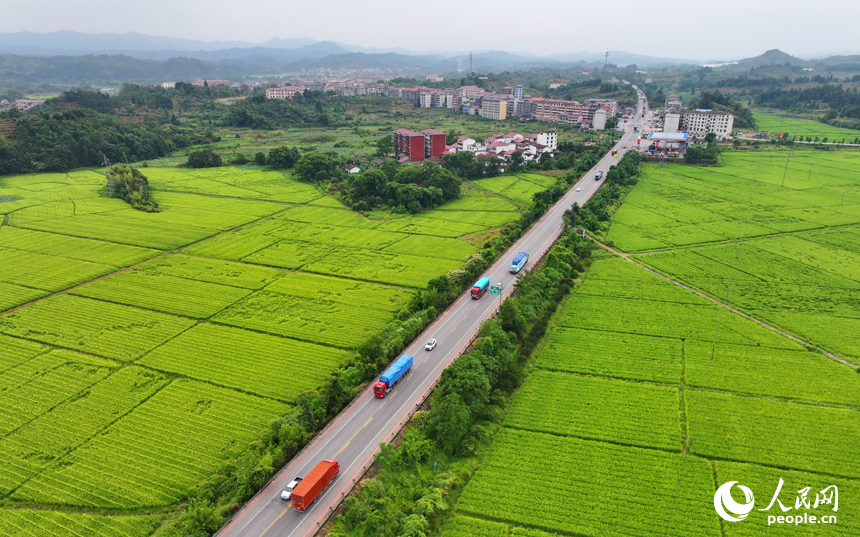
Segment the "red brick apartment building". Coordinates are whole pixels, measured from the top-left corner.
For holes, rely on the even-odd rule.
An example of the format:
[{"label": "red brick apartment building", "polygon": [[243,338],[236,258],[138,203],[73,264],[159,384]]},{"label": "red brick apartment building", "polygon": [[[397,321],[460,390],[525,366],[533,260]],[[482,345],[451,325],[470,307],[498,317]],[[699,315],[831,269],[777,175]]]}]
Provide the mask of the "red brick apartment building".
[{"label": "red brick apartment building", "polygon": [[429,129],[420,133],[403,129],[394,130],[394,149],[397,157],[404,157],[411,162],[418,162],[431,157],[441,157],[445,152],[446,134],[435,130]]}]

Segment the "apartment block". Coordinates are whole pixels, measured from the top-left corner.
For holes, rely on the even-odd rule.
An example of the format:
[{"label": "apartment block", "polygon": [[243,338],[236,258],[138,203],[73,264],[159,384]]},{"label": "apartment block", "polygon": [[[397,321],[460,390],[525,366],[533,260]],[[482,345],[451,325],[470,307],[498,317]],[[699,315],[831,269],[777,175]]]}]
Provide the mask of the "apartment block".
[{"label": "apartment block", "polygon": [[733,115],[726,112],[720,112],[708,109],[697,109],[695,110],[682,110],[680,114],[679,128],[680,132],[685,132],[689,134],[692,139],[702,139],[709,133],[715,133],[718,140],[722,140],[731,134],[733,126]]},{"label": "apartment block", "polygon": [[299,94],[303,93],[305,89],[304,87],[296,86],[283,86],[285,87],[267,88],[266,91],[266,99],[294,99]]},{"label": "apartment block", "polygon": [[404,158],[412,162],[422,161],[425,157],[425,138],[423,134],[405,129],[399,129],[394,131],[394,144],[395,156]]},{"label": "apartment block", "polygon": [[427,158],[440,157],[446,153],[446,134],[436,130],[430,129],[420,132],[416,132],[405,129],[398,129],[393,132],[395,154],[402,161],[419,162]]},{"label": "apartment block", "polygon": [[499,97],[483,97],[481,101],[481,106],[479,115],[488,119],[503,120],[507,118],[507,100]]}]

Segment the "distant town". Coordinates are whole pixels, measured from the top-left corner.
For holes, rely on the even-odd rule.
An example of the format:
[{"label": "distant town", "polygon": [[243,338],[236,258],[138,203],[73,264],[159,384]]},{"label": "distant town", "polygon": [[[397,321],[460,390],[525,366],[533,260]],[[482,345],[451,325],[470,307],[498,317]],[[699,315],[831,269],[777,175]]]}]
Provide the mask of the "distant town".
[{"label": "distant town", "polygon": [[[615,117],[618,111],[618,103],[610,99],[589,99],[584,102],[536,97],[524,94],[522,85],[506,86],[498,93],[490,92],[477,86],[462,86],[458,88],[439,89],[422,86],[410,87],[401,87],[379,83],[371,83],[354,79],[346,82],[334,83],[327,82],[305,86],[284,85],[266,89],[266,98],[271,99],[289,99],[305,90],[332,91],[341,96],[378,95],[415,102],[421,108],[445,108],[468,114],[495,120],[514,118],[577,126],[586,129],[605,130],[607,119]],[[431,81],[441,81],[440,77],[428,77]]]}]

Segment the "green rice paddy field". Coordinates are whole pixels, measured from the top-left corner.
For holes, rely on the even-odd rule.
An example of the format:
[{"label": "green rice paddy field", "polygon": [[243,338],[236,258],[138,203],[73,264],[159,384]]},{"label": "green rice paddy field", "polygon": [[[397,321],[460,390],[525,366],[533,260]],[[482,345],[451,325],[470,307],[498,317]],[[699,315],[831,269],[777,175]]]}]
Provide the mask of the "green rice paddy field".
[{"label": "green rice paddy field", "polygon": [[[860,493],[860,379],[857,369],[825,355],[815,344],[856,365],[860,362],[860,158],[856,153],[795,151],[785,169],[788,152],[724,154],[725,167],[648,166],[614,217],[608,237],[634,260],[719,299],[728,303],[811,343],[809,347],[718,305],[612,253],[601,252],[564,306],[535,359],[535,369],[517,393],[500,430],[444,526],[443,537],[490,536],[598,536],[673,535],[681,536],[860,535],[860,511],[846,505]],[[752,488],[756,507],[742,523],[722,521],[714,510],[715,489],[730,480]],[[768,515],[836,515],[837,524],[768,527]],[[841,504],[814,506],[818,492],[836,485]],[[775,505],[765,512],[781,478],[784,482],[779,498],[786,510]],[[809,503],[795,502],[807,486]],[[731,491],[736,502],[746,501],[736,488]]]},{"label": "green rice paddy field", "polygon": [[161,213],[138,213],[122,201],[100,196],[104,175],[95,171],[0,177],[0,445],[0,536],[148,536],[188,492],[260,435],[271,419],[286,412],[300,393],[316,388],[373,332],[388,323],[429,279],[459,268],[478,248],[460,237],[502,226],[519,218],[518,205],[481,187],[440,210],[402,218],[371,220],[343,208],[337,201],[282,173],[236,168],[201,170],[146,168]]},{"label": "green rice paddy field", "polygon": [[757,123],[757,130],[761,132],[780,133],[780,132],[789,133],[791,137],[817,137],[821,140],[826,136],[829,142],[840,142],[844,139],[845,143],[852,143],[856,137],[860,135],[860,131],[832,126],[820,121],[813,121],[786,114],[779,110],[770,110],[766,112],[756,111],[755,116]]},{"label": "green rice paddy field", "polygon": [[809,150],[789,152],[737,153],[724,154],[724,167],[650,166],[615,215],[608,237],[623,251],[636,253],[635,259],[712,296],[724,298],[730,280],[729,304],[856,363],[860,363],[860,344],[855,334],[860,334],[860,155],[853,152],[818,152]]},{"label": "green rice paddy field", "polygon": [[[838,523],[825,531],[793,526],[779,530],[794,535],[857,535],[860,530],[858,510],[840,506],[835,514],[830,506],[811,507],[819,491],[836,484],[841,499],[860,495],[860,377],[855,370],[680,288],[626,260],[606,254],[594,262],[582,286],[571,295],[536,360],[536,368],[517,393],[492,447],[462,494],[442,534],[446,537],[481,535],[582,536],[675,535],[679,536],[768,535],[767,514],[836,515]],[[757,510],[766,508],[781,477],[785,482],[779,498],[792,512],[765,513],[753,511],[745,522],[734,525],[719,521],[712,504],[717,485],[734,480],[753,489]],[[809,487],[810,506],[795,508],[796,491]]]}]

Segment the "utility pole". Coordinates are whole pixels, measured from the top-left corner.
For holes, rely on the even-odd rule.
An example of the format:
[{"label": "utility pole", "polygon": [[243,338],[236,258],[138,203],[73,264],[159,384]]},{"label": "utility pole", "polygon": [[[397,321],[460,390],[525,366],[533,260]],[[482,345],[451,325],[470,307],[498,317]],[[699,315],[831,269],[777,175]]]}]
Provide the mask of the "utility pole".
[{"label": "utility pole", "polygon": [[782,181],[781,187],[784,187],[784,182],[786,177],[787,171],[787,166],[789,162],[791,156],[791,152],[790,151],[786,161],[784,171],[784,175]]},{"label": "utility pole", "polygon": [[110,163],[106,156],[103,153],[103,164],[106,170],[106,176],[108,185],[108,189],[109,197],[113,198],[115,189],[110,173],[110,168],[109,170]]},{"label": "utility pole", "polygon": [[608,47],[605,53],[605,61],[603,70],[604,74],[607,72],[608,68],[608,60],[609,54]]}]

